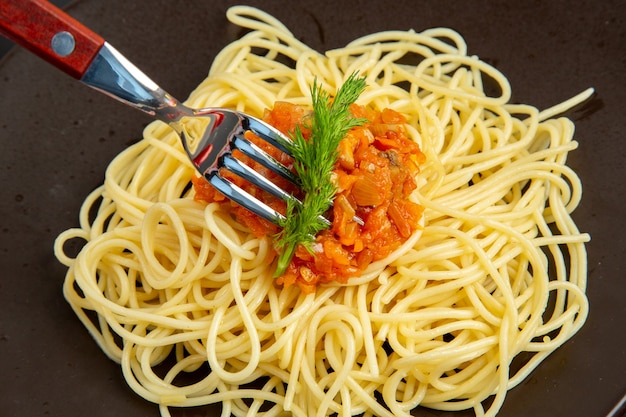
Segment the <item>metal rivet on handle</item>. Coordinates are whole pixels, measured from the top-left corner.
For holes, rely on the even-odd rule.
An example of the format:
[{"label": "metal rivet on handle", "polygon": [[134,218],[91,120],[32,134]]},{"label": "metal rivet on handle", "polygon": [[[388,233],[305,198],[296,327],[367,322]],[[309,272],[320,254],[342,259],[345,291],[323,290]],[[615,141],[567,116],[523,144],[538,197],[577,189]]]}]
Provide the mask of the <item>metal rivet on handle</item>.
[{"label": "metal rivet on handle", "polygon": [[51,44],[52,50],[58,55],[62,57],[68,56],[74,51],[75,45],[75,40],[72,34],[66,31],[62,31],[55,34],[52,39]]}]

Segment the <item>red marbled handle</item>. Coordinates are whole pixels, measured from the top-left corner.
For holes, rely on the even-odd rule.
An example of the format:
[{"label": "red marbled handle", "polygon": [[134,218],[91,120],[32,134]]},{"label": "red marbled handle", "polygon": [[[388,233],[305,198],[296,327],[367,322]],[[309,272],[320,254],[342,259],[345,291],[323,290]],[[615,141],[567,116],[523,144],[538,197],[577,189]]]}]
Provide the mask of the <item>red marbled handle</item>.
[{"label": "red marbled handle", "polygon": [[81,78],[104,43],[104,39],[90,30],[58,8],[45,0],[1,0],[0,5],[0,33],[77,79]]}]

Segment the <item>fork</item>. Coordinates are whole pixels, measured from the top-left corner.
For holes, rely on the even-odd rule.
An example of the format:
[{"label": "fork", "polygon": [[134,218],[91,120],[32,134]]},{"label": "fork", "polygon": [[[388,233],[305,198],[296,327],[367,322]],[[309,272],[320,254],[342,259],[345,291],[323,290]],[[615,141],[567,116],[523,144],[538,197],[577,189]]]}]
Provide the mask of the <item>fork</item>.
[{"label": "fork", "polygon": [[10,0],[0,2],[0,33],[87,85],[130,106],[138,109],[166,123],[176,131],[190,160],[198,172],[225,196],[272,223],[279,225],[284,216],[222,176],[221,170],[230,171],[261,189],[285,201],[292,199],[299,202],[296,198],[233,156],[233,150],[237,149],[255,161],[296,185],[299,179],[285,166],[243,136],[248,130],[289,155],[286,145],[291,140],[276,129],[260,120],[244,113],[223,108],[192,109],[184,105],[161,88],[101,37],[53,5],[44,0]]}]

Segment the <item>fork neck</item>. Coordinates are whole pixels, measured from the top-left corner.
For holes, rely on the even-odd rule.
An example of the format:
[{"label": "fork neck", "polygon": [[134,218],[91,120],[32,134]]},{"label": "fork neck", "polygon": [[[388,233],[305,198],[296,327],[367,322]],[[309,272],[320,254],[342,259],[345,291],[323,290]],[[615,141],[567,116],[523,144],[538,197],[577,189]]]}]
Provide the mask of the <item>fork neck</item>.
[{"label": "fork neck", "polygon": [[80,81],[85,84],[124,103],[149,114],[154,117],[167,123],[176,122],[185,116],[190,116],[194,114],[193,110],[185,106],[161,88],[113,47],[105,42]]}]

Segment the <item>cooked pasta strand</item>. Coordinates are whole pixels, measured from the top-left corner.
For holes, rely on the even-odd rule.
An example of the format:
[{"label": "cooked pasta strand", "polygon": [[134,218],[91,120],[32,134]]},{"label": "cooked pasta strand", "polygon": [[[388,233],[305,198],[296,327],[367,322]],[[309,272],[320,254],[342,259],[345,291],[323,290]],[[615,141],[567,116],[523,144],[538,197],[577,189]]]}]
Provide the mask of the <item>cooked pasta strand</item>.
[{"label": "cooked pasta strand", "polygon": [[[316,77],[322,87],[333,93],[356,68],[369,84],[358,103],[379,110],[389,107],[407,116],[409,133],[427,156],[418,178],[418,202],[425,207],[423,229],[392,255],[345,284],[321,285],[314,294],[303,294],[295,287],[283,288],[273,284],[273,249],[269,239],[257,239],[218,204],[196,202],[188,185],[194,173],[175,134],[161,122],[153,122],[143,131],[143,140],[123,151],[108,167],[104,184],[87,197],[80,213],[80,227],[61,233],[54,246],[58,258],[68,269],[63,291],[67,300],[106,355],[120,364],[130,387],[147,400],[158,404],[162,416],[169,416],[169,408],[221,403],[225,414],[241,416],[263,412],[267,415],[348,415],[407,416],[418,405],[443,410],[473,409],[476,415],[494,416],[510,390],[531,373],[549,354],[579,331],[587,316],[585,234],[579,232],[571,216],[582,195],[581,181],[566,164],[567,154],[576,148],[572,121],[554,117],[589,97],[592,89],[548,110],[508,103],[512,89],[503,73],[468,53],[463,37],[447,28],[422,31],[390,31],[370,35],[322,55],[301,42],[276,19],[254,8],[239,6],[227,10],[230,21],[252,31],[226,47],[216,58],[208,75],[186,101],[191,107],[226,106],[259,116],[279,99],[308,106],[310,85]],[[82,238],[86,244],[75,258],[64,253],[65,242]],[[483,76],[499,84],[500,94],[492,98],[483,91]],[[519,369],[510,367],[514,358],[524,352],[532,355]],[[186,372],[194,375],[194,382],[183,383]],[[281,54],[291,59],[293,65],[278,59]]]}]

